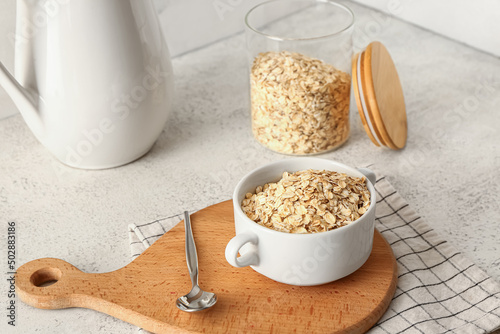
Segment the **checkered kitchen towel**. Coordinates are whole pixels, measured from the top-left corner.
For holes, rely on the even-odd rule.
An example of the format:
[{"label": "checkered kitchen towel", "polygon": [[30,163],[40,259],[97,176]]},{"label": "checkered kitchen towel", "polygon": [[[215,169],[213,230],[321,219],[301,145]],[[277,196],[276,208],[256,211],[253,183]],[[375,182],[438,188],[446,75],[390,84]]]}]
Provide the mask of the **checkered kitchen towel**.
[{"label": "checkered kitchen towel", "polygon": [[[398,286],[388,310],[375,326],[371,329],[371,333],[488,333],[500,327],[500,284],[494,280],[433,231],[432,227],[419,217],[384,177],[379,177],[375,187],[378,194],[376,227],[390,244],[398,263]],[[135,258],[168,230],[183,219],[183,214],[144,224],[129,226],[132,255]]]}]

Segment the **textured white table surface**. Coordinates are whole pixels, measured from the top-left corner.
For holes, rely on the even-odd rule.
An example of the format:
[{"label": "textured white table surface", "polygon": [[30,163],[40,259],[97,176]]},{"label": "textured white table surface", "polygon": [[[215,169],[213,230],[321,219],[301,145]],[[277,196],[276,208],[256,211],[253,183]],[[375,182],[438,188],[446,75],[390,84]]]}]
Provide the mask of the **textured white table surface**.
[{"label": "textured white table surface", "polygon": [[[6,271],[6,244],[7,222],[15,221],[17,225],[17,265],[37,258],[52,257],[64,259],[86,272],[107,272],[124,266],[130,261],[127,228],[130,223],[144,223],[186,210],[199,209],[230,198],[237,181],[250,170],[266,163],[288,157],[267,150],[258,144],[251,135],[248,105],[245,56],[243,48],[243,36],[239,35],[173,60],[176,77],[176,94],[175,109],[164,132],[150,153],[134,163],[115,169],[96,171],[76,170],[60,164],[39,144],[18,115],[0,121],[0,276]],[[408,146],[400,152],[375,147],[365,134],[353,104],[351,108],[352,132],[349,141],[338,150],[319,156],[355,166],[373,163],[408,201],[441,235],[496,279],[500,280],[500,242],[499,205],[500,182],[497,176],[500,165],[500,65],[499,59],[365,8],[352,5],[358,19],[357,47],[365,46],[367,41],[379,40],[386,44],[398,66],[406,97],[409,128]],[[134,326],[97,312],[81,309],[41,310],[30,307],[17,300],[17,327],[6,326],[7,286],[6,275],[0,279],[0,333],[135,333]]]}]

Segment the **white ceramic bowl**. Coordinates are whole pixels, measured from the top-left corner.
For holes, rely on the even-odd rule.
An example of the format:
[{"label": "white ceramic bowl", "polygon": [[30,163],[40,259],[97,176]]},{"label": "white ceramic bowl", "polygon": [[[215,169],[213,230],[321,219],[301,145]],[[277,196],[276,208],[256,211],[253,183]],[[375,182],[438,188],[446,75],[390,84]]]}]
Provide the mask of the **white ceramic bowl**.
[{"label": "white ceramic bowl", "polygon": [[[288,284],[303,286],[318,285],[334,281],[352,273],[362,266],[368,258],[372,249],[375,217],[376,195],[374,188],[375,175],[370,169],[355,169],[334,161],[319,158],[303,157],[277,161],[254,170],[245,176],[236,186],[233,196],[233,200],[236,236],[228,243],[225,253],[227,261],[235,267],[242,267],[250,265],[254,270],[276,281]],[[255,191],[256,186],[278,181],[284,172],[294,172],[307,169],[326,170],[341,172],[351,176],[359,177],[367,176],[367,186],[371,195],[371,204],[367,212],[359,219],[346,226],[330,231],[311,234],[294,234],[276,231],[260,225],[249,219],[241,209],[241,203],[246,193]]]}]

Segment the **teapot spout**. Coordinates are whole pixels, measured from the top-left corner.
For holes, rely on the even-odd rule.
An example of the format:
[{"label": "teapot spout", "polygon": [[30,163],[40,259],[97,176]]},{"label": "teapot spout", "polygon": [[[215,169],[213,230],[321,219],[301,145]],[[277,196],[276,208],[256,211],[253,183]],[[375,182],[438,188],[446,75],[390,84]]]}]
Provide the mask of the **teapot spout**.
[{"label": "teapot spout", "polygon": [[27,124],[37,137],[40,138],[43,132],[44,126],[36,105],[35,100],[31,93],[27,90],[12,76],[0,61],[0,84],[11,98],[21,113]]}]

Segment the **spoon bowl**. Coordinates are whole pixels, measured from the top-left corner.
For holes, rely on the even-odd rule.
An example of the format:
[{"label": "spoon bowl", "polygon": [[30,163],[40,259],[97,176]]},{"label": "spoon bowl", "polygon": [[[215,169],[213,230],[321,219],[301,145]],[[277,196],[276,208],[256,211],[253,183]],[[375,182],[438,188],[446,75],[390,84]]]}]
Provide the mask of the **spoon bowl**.
[{"label": "spoon bowl", "polygon": [[199,288],[199,286],[195,286],[195,288],[193,289],[186,295],[178,298],[176,302],[177,307],[182,310],[188,312],[192,312],[204,310],[213,306],[217,302],[217,298],[216,294],[209,292],[204,291]]}]

